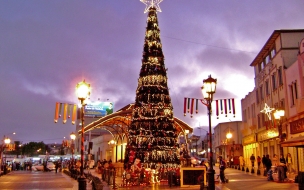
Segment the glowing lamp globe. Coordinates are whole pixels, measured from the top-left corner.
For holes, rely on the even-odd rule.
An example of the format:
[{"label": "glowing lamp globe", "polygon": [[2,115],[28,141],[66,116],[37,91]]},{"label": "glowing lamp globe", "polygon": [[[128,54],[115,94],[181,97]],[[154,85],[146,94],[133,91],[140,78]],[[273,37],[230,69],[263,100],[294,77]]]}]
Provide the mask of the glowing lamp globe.
[{"label": "glowing lamp globe", "polygon": [[5,138],[4,143],[6,144],[8,144],[12,141],[8,138]]},{"label": "glowing lamp globe", "polygon": [[226,134],[226,138],[229,139],[233,138],[232,137],[232,134],[230,132]]},{"label": "glowing lamp globe", "polygon": [[81,82],[76,85],[76,93],[79,100],[83,100],[87,98],[90,94],[91,88],[90,89],[90,84],[86,83],[85,80]]},{"label": "glowing lamp globe", "polygon": [[77,139],[76,138],[76,136],[74,132],[73,131],[70,135],[70,138],[73,140]]}]

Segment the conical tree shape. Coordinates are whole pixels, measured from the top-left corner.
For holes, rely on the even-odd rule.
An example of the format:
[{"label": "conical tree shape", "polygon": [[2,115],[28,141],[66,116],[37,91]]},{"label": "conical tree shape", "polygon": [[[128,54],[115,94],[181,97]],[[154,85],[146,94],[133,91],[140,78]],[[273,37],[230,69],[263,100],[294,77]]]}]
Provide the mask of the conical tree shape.
[{"label": "conical tree shape", "polygon": [[142,66],[140,72],[140,76],[138,80],[138,86],[136,92],[136,98],[133,112],[131,125],[128,131],[128,143],[126,151],[125,163],[129,168],[136,158],[140,159],[145,168],[154,168],[158,167],[171,168],[179,167],[179,156],[177,153],[178,145],[177,141],[178,133],[174,125],[173,109],[167,83],[167,75],[164,63],[164,55],[163,55],[157,16],[156,9],[152,7],[149,9],[142,61]]}]

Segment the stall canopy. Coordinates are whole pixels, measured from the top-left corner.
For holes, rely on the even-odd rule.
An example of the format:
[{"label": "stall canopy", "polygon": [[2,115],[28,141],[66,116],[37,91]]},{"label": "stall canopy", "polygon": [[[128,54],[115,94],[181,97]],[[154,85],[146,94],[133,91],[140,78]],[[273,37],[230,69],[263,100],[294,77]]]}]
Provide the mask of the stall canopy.
[{"label": "stall canopy", "polygon": [[298,137],[292,138],[285,141],[281,143],[281,146],[284,147],[303,147],[304,149],[304,136],[300,136]]},{"label": "stall canopy", "polygon": [[[123,140],[127,134],[127,130],[129,126],[131,123],[132,115],[132,111],[134,107],[134,104],[128,104],[128,105],[117,111],[111,114],[101,118],[89,124],[84,127],[84,132],[87,132],[96,129],[103,129],[109,131],[113,136],[115,140],[119,141],[119,140],[123,141]],[[186,129],[187,131],[188,129],[191,134],[193,132],[193,128],[181,120],[175,117],[174,118],[174,125],[179,133],[184,133]],[[79,130],[77,134],[81,134],[81,130]]]}]

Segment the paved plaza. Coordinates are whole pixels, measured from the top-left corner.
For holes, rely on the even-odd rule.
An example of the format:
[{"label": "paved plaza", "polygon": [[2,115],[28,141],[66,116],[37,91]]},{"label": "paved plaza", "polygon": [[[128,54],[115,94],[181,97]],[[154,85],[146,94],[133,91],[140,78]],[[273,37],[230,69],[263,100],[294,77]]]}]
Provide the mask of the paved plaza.
[{"label": "paved plaza", "polygon": [[[61,172],[57,173],[53,172],[15,171],[0,177],[0,190],[16,190],[20,189],[33,190],[45,189],[62,190],[78,190],[78,182],[67,175]],[[261,175],[254,174],[234,169],[228,168],[224,171],[226,172],[226,176],[229,180],[229,183],[223,184],[216,182],[216,190],[249,190],[253,189],[262,190],[298,190],[299,188],[298,183],[279,183],[271,181],[267,181],[267,178]],[[154,184],[147,186],[143,186],[121,187],[122,179],[119,175],[116,179],[117,189],[122,190],[141,190],[139,189],[160,190],[179,189],[196,190],[200,188],[198,186],[180,187],[174,186],[170,187],[167,183],[163,182],[159,184]],[[103,181],[104,186],[103,190],[108,190],[113,189],[113,186],[109,186]],[[95,170],[90,170],[91,174],[100,178],[102,176],[94,171]],[[87,185],[87,190],[91,190],[92,187],[88,180]],[[218,169],[215,169],[217,174],[219,173]]]}]

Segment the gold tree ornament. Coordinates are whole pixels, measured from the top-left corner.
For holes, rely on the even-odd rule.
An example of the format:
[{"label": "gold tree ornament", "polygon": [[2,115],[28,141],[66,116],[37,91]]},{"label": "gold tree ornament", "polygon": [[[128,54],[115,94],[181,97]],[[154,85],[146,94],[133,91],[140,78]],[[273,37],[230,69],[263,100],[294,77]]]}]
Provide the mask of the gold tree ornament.
[{"label": "gold tree ornament", "polygon": [[159,6],[159,2],[160,3],[164,0],[139,0],[143,3],[147,5],[146,6],[144,13],[147,13],[151,7],[153,7],[157,10],[155,11],[162,12]]}]

